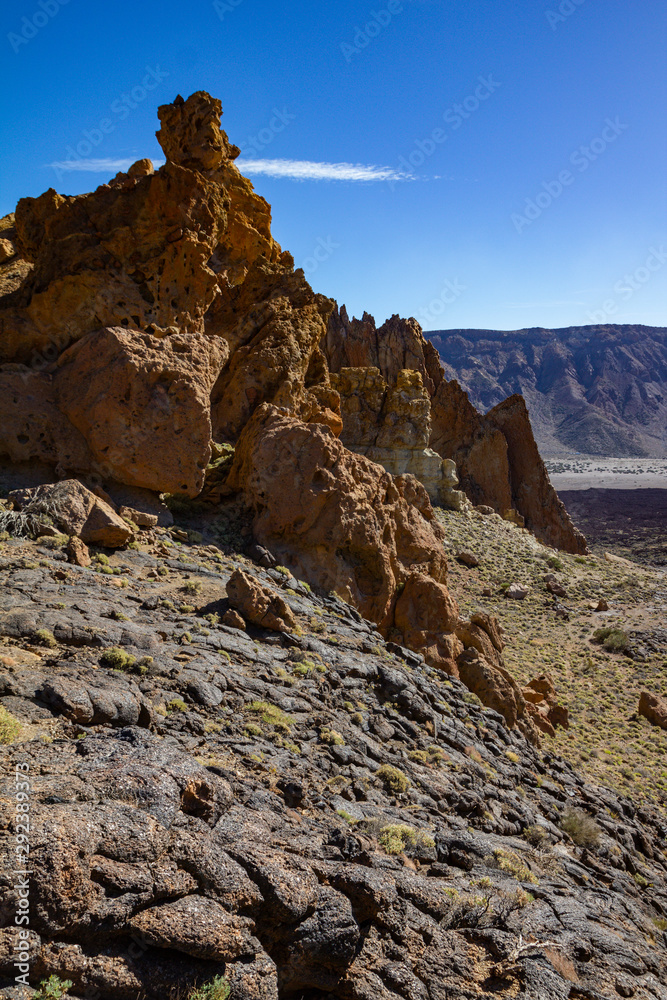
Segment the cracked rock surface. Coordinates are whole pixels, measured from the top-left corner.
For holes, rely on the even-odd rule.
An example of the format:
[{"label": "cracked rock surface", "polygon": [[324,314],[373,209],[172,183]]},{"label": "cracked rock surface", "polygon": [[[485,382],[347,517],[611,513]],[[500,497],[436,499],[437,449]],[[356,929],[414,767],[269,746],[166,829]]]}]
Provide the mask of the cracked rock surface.
[{"label": "cracked rock surface", "polygon": [[[28,763],[31,788],[30,923],[33,987],[51,974],[72,980],[71,997],[128,1000],[186,996],[194,985],[225,975],[232,1000],[399,1000],[447,1000],[524,996],[537,998],[667,998],[665,828],[662,813],[585,782],[565,761],[536,749],[455,679],[429,667],[420,655],[388,642],[359,613],[331,595],[315,593],[282,569],[265,569],[241,556],[223,556],[214,546],[173,544],[167,531],[144,531],[139,545],[81,567],[67,563],[58,545],[9,539],[0,556],[0,704],[23,727],[12,743],[3,746],[0,971],[4,997],[19,997],[13,982],[15,763]],[[280,596],[290,610],[289,631],[224,625],[227,581],[239,570]],[[593,825],[585,844],[570,816]]]}]

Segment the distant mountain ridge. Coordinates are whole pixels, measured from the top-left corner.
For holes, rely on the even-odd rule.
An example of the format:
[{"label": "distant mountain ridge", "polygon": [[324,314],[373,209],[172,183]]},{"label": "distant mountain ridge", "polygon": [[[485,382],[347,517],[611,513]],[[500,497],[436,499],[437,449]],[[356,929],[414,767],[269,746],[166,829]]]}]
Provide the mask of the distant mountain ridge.
[{"label": "distant mountain ridge", "polygon": [[576,452],[612,457],[633,456],[667,456],[667,328],[638,325],[598,325],[555,329],[533,328],[514,331],[463,329],[424,332],[439,352],[448,377],[458,379],[475,406],[485,412],[513,393],[520,393],[525,397],[541,453],[554,455]]}]

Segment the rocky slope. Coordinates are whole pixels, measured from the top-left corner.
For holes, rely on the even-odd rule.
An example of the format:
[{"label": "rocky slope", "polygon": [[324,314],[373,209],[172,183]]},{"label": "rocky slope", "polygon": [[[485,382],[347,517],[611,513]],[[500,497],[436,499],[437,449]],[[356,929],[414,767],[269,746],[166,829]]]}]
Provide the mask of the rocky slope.
[{"label": "rocky slope", "polygon": [[[231,1000],[338,997],[342,1000],[454,1000],[485,997],[578,998],[666,998],[667,955],[663,929],[667,915],[666,826],[656,809],[588,783],[561,759],[535,749],[453,679],[428,667],[421,657],[385,641],[357,612],[333,596],[318,596],[290,575],[222,554],[217,545],[179,544],[173,531],[153,528],[137,536],[136,546],[108,558],[101,551],[87,568],[68,563],[58,544],[8,539],[0,556],[1,705],[22,728],[3,749],[3,889],[0,969],[11,999],[29,995],[14,984],[12,923],[18,899],[13,875],[15,764],[29,767],[31,814],[30,948],[33,984],[54,974],[73,983],[68,995],[113,1000],[187,995],[196,983],[227,983]],[[265,628],[251,624],[261,588],[279,596],[294,624]],[[231,585],[240,568],[256,587],[249,604]]]},{"label": "rocky slope", "polygon": [[457,378],[475,405],[484,412],[515,392],[525,396],[540,452],[552,455],[576,452],[616,457],[635,455],[667,456],[665,436],[667,417],[667,329],[633,325],[604,325],[545,330],[540,328],[515,331],[469,330],[430,331],[426,336],[440,354],[449,378]]}]

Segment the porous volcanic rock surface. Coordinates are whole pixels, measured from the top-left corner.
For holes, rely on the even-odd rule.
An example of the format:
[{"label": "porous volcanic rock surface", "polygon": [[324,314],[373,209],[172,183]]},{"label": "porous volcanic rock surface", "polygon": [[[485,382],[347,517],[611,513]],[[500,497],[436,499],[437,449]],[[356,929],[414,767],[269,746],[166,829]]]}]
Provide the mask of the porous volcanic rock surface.
[{"label": "porous volcanic rock surface", "polygon": [[[428,667],[421,656],[385,642],[371,624],[337,598],[309,591],[300,581],[201,544],[179,547],[163,528],[143,533],[140,545],[85,568],[67,563],[60,548],[13,538],[0,551],[0,702],[25,728],[18,740],[2,749],[2,895],[0,941],[2,996],[22,995],[13,982],[15,764],[28,765],[31,804],[30,899],[31,984],[53,975],[73,981],[69,996],[119,1000],[156,1000],[224,975],[232,1000],[371,1000],[476,1000],[483,997],[580,998],[666,998],[667,952],[661,923],[667,913],[666,830],[661,813],[586,782],[562,760],[534,748],[495,711],[478,706],[460,682]],[[248,633],[218,623],[227,605],[225,585],[239,566],[265,588],[279,589],[300,627],[282,634],[248,625]],[[594,820],[596,835],[582,848],[562,831],[567,814]],[[46,628],[55,639],[42,646],[36,634]]]},{"label": "porous volcanic rock surface", "polygon": [[1,265],[0,308],[0,381],[2,385],[0,452],[16,461],[46,461],[74,473],[95,472],[125,484],[195,496],[201,489],[213,439],[234,441],[258,404],[269,399],[307,419],[321,420],[340,431],[337,394],[331,390],[319,347],[333,303],[313,291],[270,235],[270,208],[233,164],[239,152],[220,128],[221,103],[202,91],[158,109],[162,125],[157,135],[168,161],[157,171],[145,159],[88,195],[63,197],[51,189],[38,198],[23,198],[1,231],[16,253]]},{"label": "porous volcanic rock surface", "polygon": [[453,509],[459,509],[465,496],[454,488],[458,485],[456,465],[451,459],[444,459],[429,446],[431,434],[431,403],[419,370],[398,370],[394,386],[388,386],[377,367],[364,368],[344,368],[330,375],[331,385],[340,395],[343,426],[340,439],[346,447],[369,458],[394,475],[412,474],[424,485],[432,501]]}]

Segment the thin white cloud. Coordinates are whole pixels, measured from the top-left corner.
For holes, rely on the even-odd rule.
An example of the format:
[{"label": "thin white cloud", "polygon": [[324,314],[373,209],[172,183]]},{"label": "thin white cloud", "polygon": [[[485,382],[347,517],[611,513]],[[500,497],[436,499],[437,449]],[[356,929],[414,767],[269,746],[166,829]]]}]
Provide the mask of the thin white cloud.
[{"label": "thin white cloud", "polygon": [[113,159],[109,158],[97,159],[86,159],[83,158],[75,160],[69,160],[54,162],[47,165],[62,172],[79,171],[102,173],[106,173],[114,171],[126,171],[135,161],[131,159]]},{"label": "thin white cloud", "polygon": [[243,174],[263,175],[275,178],[284,178],[296,180],[334,180],[358,182],[391,181],[406,181],[415,179],[412,175],[387,167],[340,162],[334,163],[281,159],[268,159],[250,160],[240,159],[235,162]]},{"label": "thin white cloud", "polygon": [[[382,166],[346,163],[334,163],[281,159],[239,159],[235,161],[242,173],[250,175],[259,175],[303,181],[308,180],[334,180],[354,182],[398,181],[411,181],[417,179],[411,174]],[[93,158],[81,159],[54,162],[48,165],[52,168],[61,172],[80,171],[99,173],[108,173],[127,170],[136,160],[132,159]],[[165,162],[153,160],[155,168],[160,166]]]}]

